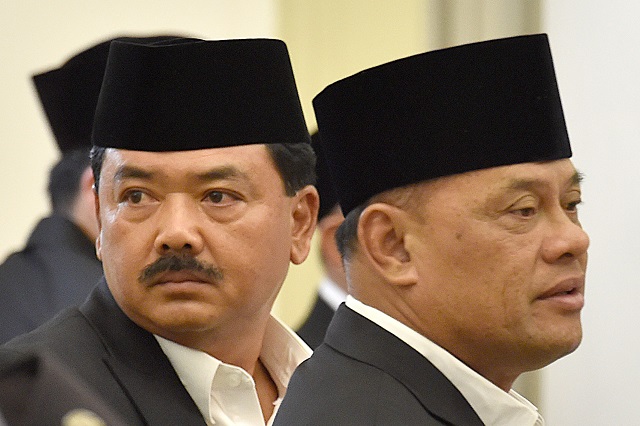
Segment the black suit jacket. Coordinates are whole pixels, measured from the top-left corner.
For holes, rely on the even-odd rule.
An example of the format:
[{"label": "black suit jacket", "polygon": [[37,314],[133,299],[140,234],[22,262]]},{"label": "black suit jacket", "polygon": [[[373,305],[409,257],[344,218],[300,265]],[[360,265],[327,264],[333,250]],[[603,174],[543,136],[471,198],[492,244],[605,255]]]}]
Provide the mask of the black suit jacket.
[{"label": "black suit jacket", "polygon": [[13,337],[31,331],[51,318],[62,309],[82,303],[102,275],[102,264],[96,257],[94,245],[77,226],[67,219],[56,215],[40,220],[29,238],[25,248],[21,251],[11,254],[0,267],[0,343],[4,343]]},{"label": "black suit jacket", "polygon": [[314,353],[311,358],[299,366],[291,380],[285,397],[276,417],[274,425],[280,426],[303,425],[406,425],[482,425],[481,421],[465,399],[447,378],[419,353],[392,334],[343,305],[337,311],[330,325],[324,342]]},{"label": "black suit jacket", "polygon": [[114,407],[128,425],[205,425],[205,421],[152,334],[133,323],[117,305],[103,279],[80,308],[72,308],[63,312],[47,323],[32,332],[12,340],[5,346],[14,350],[28,353],[38,349],[50,352],[64,363],[81,380],[93,389],[109,406]]},{"label": "black suit jacket", "polygon": [[323,341],[329,324],[335,312],[322,298],[318,296],[315,304],[309,315],[305,321],[296,332],[312,349],[316,349]]},{"label": "black suit jacket", "polygon": [[12,426],[45,426],[77,423],[84,419],[83,425],[104,424],[111,426],[127,426],[114,409],[110,407],[88,387],[84,384],[57,359],[46,352],[19,356],[6,350],[0,350],[0,409],[7,423]]}]

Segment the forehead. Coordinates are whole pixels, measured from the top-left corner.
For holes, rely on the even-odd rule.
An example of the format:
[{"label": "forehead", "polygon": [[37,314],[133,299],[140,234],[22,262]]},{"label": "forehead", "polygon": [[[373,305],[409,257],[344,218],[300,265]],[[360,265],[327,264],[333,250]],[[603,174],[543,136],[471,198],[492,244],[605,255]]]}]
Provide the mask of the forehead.
[{"label": "forehead", "polygon": [[147,172],[166,178],[201,176],[212,173],[218,170],[226,170],[248,179],[255,178],[266,179],[280,177],[265,145],[243,145],[238,146],[181,151],[159,152],[136,151],[108,148],[105,152],[102,168],[101,178],[121,179],[136,174],[135,170]]},{"label": "forehead", "polygon": [[579,185],[580,181],[580,177],[570,159],[562,159],[553,161],[525,163],[491,168],[468,173],[467,177],[470,182],[474,182],[481,185],[486,184],[491,188],[514,189],[523,189],[539,187],[570,187]]},{"label": "forehead", "polygon": [[561,192],[572,188],[579,187],[581,178],[570,159],[562,159],[548,162],[525,163],[496,167],[468,172],[436,179],[426,182],[423,187],[425,194],[434,196],[438,194],[449,195],[457,197],[467,194],[475,198],[514,191],[529,190],[542,192],[547,191]]}]

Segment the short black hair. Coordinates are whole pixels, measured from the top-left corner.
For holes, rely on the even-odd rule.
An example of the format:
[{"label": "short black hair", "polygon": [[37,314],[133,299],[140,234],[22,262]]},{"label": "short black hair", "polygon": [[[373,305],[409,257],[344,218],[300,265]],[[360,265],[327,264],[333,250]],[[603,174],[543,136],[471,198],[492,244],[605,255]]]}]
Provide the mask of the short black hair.
[{"label": "short black hair", "polygon": [[48,188],[47,188],[53,212],[59,214],[66,216],[71,215],[74,203],[79,192],[80,186],[80,180],[84,172],[90,163],[89,152],[89,148],[84,149],[77,149],[65,152],[59,161],[51,168],[49,176]]},{"label": "short black hair", "polygon": [[[314,185],[316,181],[316,174],[315,170],[316,160],[315,154],[310,144],[306,143],[276,143],[266,145],[272,159],[283,181],[286,195],[293,196],[299,190],[308,185]],[[106,148],[94,146],[91,150],[90,156],[91,160],[91,165],[95,180],[95,187],[97,192],[99,185],[99,179]]]},{"label": "short black hair", "polygon": [[316,156],[310,144],[304,143],[286,144],[267,144],[266,146],[283,181],[286,195],[293,196],[299,190],[308,185],[314,185],[317,179],[316,172]]},{"label": "short black hair", "polygon": [[356,248],[357,244],[357,232],[360,216],[364,209],[366,208],[367,204],[362,204],[351,210],[347,215],[336,231],[335,236],[337,246],[343,260],[343,262],[349,260]]},{"label": "short black hair", "polygon": [[335,235],[338,248],[342,258],[343,262],[348,261],[355,251],[357,247],[357,233],[360,217],[362,213],[367,207],[373,203],[380,202],[388,204],[404,209],[415,208],[426,200],[423,189],[423,184],[420,182],[388,190],[374,196],[365,202],[355,207],[349,212],[342,223],[338,228]]}]

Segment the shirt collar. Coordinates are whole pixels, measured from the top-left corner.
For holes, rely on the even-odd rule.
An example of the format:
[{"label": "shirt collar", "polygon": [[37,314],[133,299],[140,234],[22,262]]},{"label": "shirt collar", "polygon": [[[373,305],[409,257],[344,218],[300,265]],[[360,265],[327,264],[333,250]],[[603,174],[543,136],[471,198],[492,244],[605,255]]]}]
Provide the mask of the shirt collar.
[{"label": "shirt collar", "polygon": [[[225,363],[201,351],[186,347],[156,335],[154,335],[163,351],[171,363],[178,376],[208,424],[216,424],[215,420],[211,419],[212,408],[211,403],[211,398],[215,398],[215,389],[225,387],[219,378],[224,375],[229,381],[238,376],[240,381],[249,382],[255,387],[252,377],[244,370],[236,366]],[[311,350],[292,330],[279,320],[271,316],[268,321],[260,357],[275,383],[278,391],[278,398],[274,403],[275,409],[270,421],[274,418],[278,407],[286,391],[289,380],[296,367],[311,355]],[[254,417],[258,415],[262,423],[262,415],[259,409],[259,404],[255,394],[255,405],[258,412],[254,413]]]},{"label": "shirt collar", "polygon": [[536,407],[523,397],[513,390],[505,392],[473,370],[444,349],[417,332],[397,320],[378,310],[359,301],[351,296],[347,296],[346,306],[398,337],[425,357],[453,383],[484,423],[496,426],[517,425],[530,425],[543,426],[544,422]]},{"label": "shirt collar", "polygon": [[321,281],[318,289],[318,293],[319,297],[331,307],[335,312],[340,304],[345,301],[347,294],[340,286],[329,278],[325,276]]}]

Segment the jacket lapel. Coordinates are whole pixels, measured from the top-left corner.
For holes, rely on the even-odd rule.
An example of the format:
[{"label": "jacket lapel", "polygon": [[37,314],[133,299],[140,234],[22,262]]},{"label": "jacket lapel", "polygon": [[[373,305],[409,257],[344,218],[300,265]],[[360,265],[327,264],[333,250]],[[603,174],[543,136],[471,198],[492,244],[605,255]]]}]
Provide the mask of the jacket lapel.
[{"label": "jacket lapel", "polygon": [[388,373],[410,390],[429,413],[453,425],[483,425],[476,413],[452,383],[422,355],[395,336],[342,304],[337,311],[327,332],[325,343],[337,350],[360,361],[374,366]]},{"label": "jacket lapel", "polygon": [[141,328],[128,318],[117,305],[103,278],[93,295],[81,308],[101,338],[107,352],[104,361],[130,400],[148,424],[153,425],[162,424],[205,425],[202,415],[181,382],[175,371],[152,334]]}]

